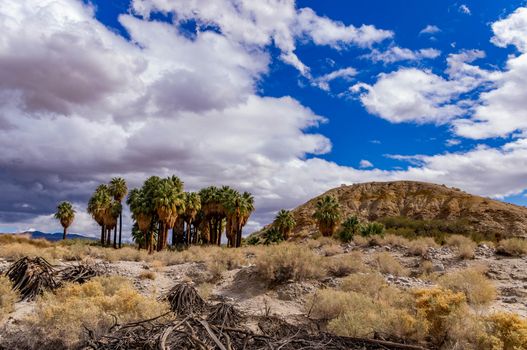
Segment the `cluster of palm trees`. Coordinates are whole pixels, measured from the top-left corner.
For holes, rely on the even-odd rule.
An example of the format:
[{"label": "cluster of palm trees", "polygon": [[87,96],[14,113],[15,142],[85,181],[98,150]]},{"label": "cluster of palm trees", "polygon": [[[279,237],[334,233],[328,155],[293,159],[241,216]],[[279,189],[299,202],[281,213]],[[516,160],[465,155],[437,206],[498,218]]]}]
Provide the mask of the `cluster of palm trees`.
[{"label": "cluster of palm trees", "polygon": [[[107,184],[102,184],[98,186],[89,200],[87,210],[92,217],[101,227],[101,232],[100,241],[102,246],[112,246],[112,241],[111,233],[113,229],[113,248],[121,248],[122,244],[122,202],[128,191],[126,182],[123,178],[115,177]],[[119,235],[117,239],[117,227],[119,227]]]},{"label": "cluster of palm trees", "polygon": [[56,213],[54,215],[55,219],[59,220],[63,228],[63,240],[67,239],[66,238],[67,232],[68,227],[73,223],[75,216],[76,211],[74,209],[71,203],[65,201],[58,204]]},{"label": "cluster of palm trees", "polygon": [[184,192],[183,183],[178,177],[174,176],[163,178],[152,176],[145,181],[142,187],[131,190],[127,199],[127,203],[130,207],[135,228],[132,233],[135,241],[150,252],[165,250],[168,245],[168,232],[172,229],[172,245],[211,244],[221,245],[222,233],[225,232],[229,247],[237,247],[241,246],[242,230],[254,209],[254,200],[251,194],[246,192],[241,193],[227,186],[219,188],[213,186],[205,188],[197,192]]},{"label": "cluster of palm trees", "polygon": [[355,216],[351,216],[347,218],[341,223],[342,217],[338,200],[333,196],[327,195],[316,201],[315,211],[313,215],[321,234],[326,237],[333,236],[339,228],[338,237],[344,241],[350,241],[354,235],[360,233],[362,236],[367,237],[375,235],[384,235],[385,226],[381,223],[375,222],[363,223]]}]

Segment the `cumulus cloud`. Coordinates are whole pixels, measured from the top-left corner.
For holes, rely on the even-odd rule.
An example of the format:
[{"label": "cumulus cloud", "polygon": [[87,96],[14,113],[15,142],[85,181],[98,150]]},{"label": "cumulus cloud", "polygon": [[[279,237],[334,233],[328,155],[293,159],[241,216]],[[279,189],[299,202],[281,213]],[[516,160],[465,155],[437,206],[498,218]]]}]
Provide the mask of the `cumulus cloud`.
[{"label": "cumulus cloud", "polygon": [[370,47],[374,44],[393,37],[393,32],[364,24],[359,27],[349,25],[318,15],[310,8],[296,8],[296,2],[292,0],[283,1],[279,0],[261,1],[257,2],[249,0],[236,1],[232,0],[220,0],[216,1],[198,0],[169,1],[163,0],[134,0],[131,6],[136,13],[148,18],[154,12],[174,13],[176,20],[180,22],[190,19],[194,20],[203,25],[216,25],[229,40],[245,45],[253,45],[264,48],[272,43],[282,52],[280,56],[283,61],[294,66],[305,76],[309,76],[309,69],[295,54],[296,44],[298,40],[306,38],[312,41],[317,45],[326,45],[336,49],[341,49],[352,44],[361,47]]},{"label": "cumulus cloud", "polygon": [[441,29],[435,25],[430,25],[430,24],[421,30],[419,34],[433,34],[437,33],[441,31]]},{"label": "cumulus cloud", "polygon": [[402,48],[397,46],[393,46],[383,52],[377,49],[373,49],[369,54],[362,56],[365,58],[371,59],[372,61],[377,62],[392,63],[402,61],[417,61],[425,59],[434,59],[440,56],[441,52],[437,49],[429,48],[417,50],[411,50],[406,48]]}]

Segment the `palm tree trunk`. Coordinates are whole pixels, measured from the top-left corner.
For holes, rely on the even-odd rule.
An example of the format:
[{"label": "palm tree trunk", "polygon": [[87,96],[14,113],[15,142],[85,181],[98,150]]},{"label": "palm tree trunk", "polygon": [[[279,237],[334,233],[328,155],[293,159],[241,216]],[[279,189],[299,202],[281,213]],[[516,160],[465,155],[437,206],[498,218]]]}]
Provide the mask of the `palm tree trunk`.
[{"label": "palm tree trunk", "polygon": [[105,240],[105,229],[104,225],[101,225],[101,238],[100,236],[101,245],[104,246]]},{"label": "palm tree trunk", "polygon": [[63,240],[66,240],[67,228],[68,227],[64,227],[63,230]]},{"label": "palm tree trunk", "polygon": [[111,228],[109,228],[107,229],[106,238],[106,244],[108,247],[111,246]]},{"label": "palm tree trunk", "polygon": [[113,247],[115,249],[117,249],[117,225],[114,229]]},{"label": "palm tree trunk", "polygon": [[186,225],[187,238],[186,236],[187,240],[187,245],[190,246],[191,244],[191,234],[190,223],[190,219],[189,219],[186,224],[187,226]]},{"label": "palm tree trunk", "polygon": [[119,217],[119,242],[118,244],[119,250],[122,246],[122,208]]},{"label": "palm tree trunk", "polygon": [[164,231],[164,226],[163,222],[160,221],[159,224],[157,242],[156,249],[158,252],[161,251],[163,239]]}]

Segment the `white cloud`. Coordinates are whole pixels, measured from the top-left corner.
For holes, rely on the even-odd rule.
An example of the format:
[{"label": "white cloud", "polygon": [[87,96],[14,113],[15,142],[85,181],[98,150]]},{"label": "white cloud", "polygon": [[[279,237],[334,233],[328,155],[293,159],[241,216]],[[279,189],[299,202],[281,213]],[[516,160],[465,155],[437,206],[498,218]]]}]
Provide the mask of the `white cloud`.
[{"label": "white cloud", "polygon": [[371,85],[362,83],[354,85],[350,91],[359,94],[360,100],[369,112],[393,123],[410,122],[424,123],[431,122],[439,124],[445,123],[455,117],[463,114],[464,110],[452,102],[459,94],[466,91],[463,87],[449,81],[429,71],[425,71],[414,68],[403,68],[394,72],[380,74],[375,84]]},{"label": "white cloud", "polygon": [[455,146],[461,144],[461,140],[457,139],[447,139],[445,143],[446,146],[450,147]]},{"label": "white cloud", "polygon": [[510,45],[515,45],[520,52],[527,52],[527,39],[526,35],[527,29],[527,7],[520,7],[505,19],[492,23],[492,29],[494,33],[494,37],[491,39],[494,44],[499,47],[506,47]]},{"label": "white cloud", "polygon": [[441,31],[441,29],[435,25],[430,25],[430,24],[421,30],[419,34],[433,34],[437,33]]},{"label": "white cloud", "polygon": [[192,19],[206,25],[215,24],[229,40],[245,45],[254,45],[261,48],[273,44],[277,46],[281,52],[280,56],[283,61],[294,66],[304,75],[309,77],[309,68],[295,55],[296,41],[306,38],[318,45],[326,45],[336,49],[341,49],[349,45],[355,45],[361,47],[368,47],[393,36],[393,32],[376,28],[371,25],[353,26],[318,15],[310,8],[297,8],[294,0],[283,1],[279,0],[259,1],[245,0],[238,1],[232,0],[220,0],[216,1],[198,0],[169,1],[165,0],[133,0],[132,7],[135,12],[146,17],[157,11],[175,13],[177,22]]},{"label": "white cloud", "polygon": [[471,11],[469,7],[465,4],[463,4],[459,6],[459,11],[464,14],[471,15]]},{"label": "white cloud", "polygon": [[373,168],[373,164],[370,161],[366,160],[361,160],[359,164],[359,167],[363,169],[369,168]]},{"label": "white cloud", "polygon": [[374,48],[371,53],[363,56],[363,57],[368,58],[375,62],[392,63],[402,61],[417,61],[425,59],[434,59],[440,56],[441,51],[431,48],[422,49],[414,51],[406,48],[402,48],[395,46],[393,46],[385,51],[380,51]]},{"label": "white cloud", "polygon": [[334,80],[337,79],[351,80],[357,73],[356,69],[350,67],[346,67],[348,68],[343,68],[336,70],[312,80],[312,85],[316,86],[325,91],[330,91],[330,87],[329,83]]}]

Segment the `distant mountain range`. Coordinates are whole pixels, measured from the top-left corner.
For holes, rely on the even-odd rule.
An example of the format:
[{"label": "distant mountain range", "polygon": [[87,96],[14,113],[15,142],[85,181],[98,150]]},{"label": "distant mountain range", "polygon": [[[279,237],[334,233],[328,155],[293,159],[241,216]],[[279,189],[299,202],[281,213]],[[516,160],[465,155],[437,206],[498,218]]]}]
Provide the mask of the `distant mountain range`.
[{"label": "distant mountain range", "polygon": [[[63,236],[62,232],[51,233],[47,233],[39,231],[25,231],[27,232],[15,233],[17,234],[24,235],[28,235],[33,239],[45,239],[49,241],[58,241],[62,240]],[[72,239],[87,240],[97,240],[97,238],[84,236],[79,234],[69,233],[67,235],[67,239],[72,240]]]}]

